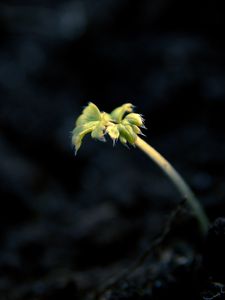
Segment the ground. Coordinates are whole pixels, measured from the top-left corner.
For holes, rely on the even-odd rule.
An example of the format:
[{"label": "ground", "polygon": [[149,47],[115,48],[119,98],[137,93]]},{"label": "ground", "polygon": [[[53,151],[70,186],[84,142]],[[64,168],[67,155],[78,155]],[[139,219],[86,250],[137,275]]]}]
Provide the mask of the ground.
[{"label": "ground", "polygon": [[[31,4],[3,1],[0,5],[0,187],[1,206],[0,211],[0,298],[10,300],[104,299],[111,300],[168,299],[225,299],[225,261],[224,257],[225,245],[225,188],[224,184],[225,168],[224,111],[225,107],[223,19],[223,7],[186,1],[181,4],[177,1],[142,1],[141,5],[134,1],[86,1],[58,1],[53,4],[49,1],[35,1]],[[205,210],[212,224],[206,237],[202,236],[195,217],[168,180],[144,154],[132,147],[128,149],[118,144],[113,148],[112,142],[102,143],[86,138],[76,157],[71,144],[71,133],[76,118],[89,101],[96,103],[101,110],[109,111],[126,102],[132,102],[136,107],[136,111],[143,114],[146,120],[145,139],[167,158],[189,183]]]}]

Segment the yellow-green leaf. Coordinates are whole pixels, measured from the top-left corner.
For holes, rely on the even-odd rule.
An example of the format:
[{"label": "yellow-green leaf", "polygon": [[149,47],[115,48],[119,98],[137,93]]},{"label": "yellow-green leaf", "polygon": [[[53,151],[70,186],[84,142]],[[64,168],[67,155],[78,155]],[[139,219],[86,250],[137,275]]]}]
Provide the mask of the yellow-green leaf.
[{"label": "yellow-green leaf", "polygon": [[116,140],[118,139],[120,134],[118,129],[118,125],[114,124],[111,124],[113,125],[108,126],[106,132],[107,130],[107,132],[112,139],[112,140]]},{"label": "yellow-green leaf", "polygon": [[95,139],[97,139],[101,141],[104,141],[105,127],[102,123],[103,122],[99,122],[95,127],[91,133],[91,137]]},{"label": "yellow-green leaf", "polygon": [[72,133],[72,144],[75,146],[76,154],[79,149],[82,143],[82,141],[86,134],[92,132],[96,125],[96,123],[97,122],[93,121],[76,127],[75,128]]},{"label": "yellow-green leaf", "polygon": [[84,109],[82,113],[78,118],[76,122],[76,126],[79,126],[85,124],[89,122],[96,121],[101,121],[101,113],[98,108],[94,103],[90,102]]}]

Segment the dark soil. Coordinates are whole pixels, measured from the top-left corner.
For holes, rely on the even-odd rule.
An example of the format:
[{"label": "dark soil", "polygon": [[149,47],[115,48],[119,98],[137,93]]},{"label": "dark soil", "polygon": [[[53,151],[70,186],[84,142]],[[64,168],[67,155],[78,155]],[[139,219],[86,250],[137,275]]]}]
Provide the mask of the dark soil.
[{"label": "dark soil", "polygon": [[[136,300],[187,299],[216,300],[225,299],[225,142],[224,136],[225,120],[225,73],[224,12],[222,2],[147,0],[139,1],[113,0],[29,1],[4,1],[0,3],[0,220],[0,300],[67,300],[74,299]],[[132,102],[145,117],[147,126],[146,139],[168,159],[186,179],[200,200],[211,222],[207,238],[201,235],[195,217],[170,183],[149,159],[137,149],[127,149],[118,144],[114,148],[109,140],[105,145],[86,138],[76,158],[71,145],[71,132],[76,118],[88,101],[93,101],[103,110],[109,111],[126,102]]]}]

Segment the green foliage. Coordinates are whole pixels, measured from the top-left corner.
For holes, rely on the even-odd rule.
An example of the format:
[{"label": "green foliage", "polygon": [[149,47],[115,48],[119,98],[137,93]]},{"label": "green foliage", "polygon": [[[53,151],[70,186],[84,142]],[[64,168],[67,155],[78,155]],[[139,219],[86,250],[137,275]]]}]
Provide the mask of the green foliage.
[{"label": "green foliage", "polygon": [[77,152],[81,145],[83,139],[86,135],[90,133],[92,138],[102,141],[105,141],[105,136],[107,133],[112,140],[114,144],[119,139],[122,144],[128,144],[134,145],[138,134],[142,134],[140,127],[144,128],[144,123],[143,119],[141,115],[133,112],[134,107],[131,103],[127,103],[113,110],[110,114],[100,111],[96,105],[90,102],[84,109],[82,113],[78,118],[75,124],[75,127],[72,133],[72,142]]}]

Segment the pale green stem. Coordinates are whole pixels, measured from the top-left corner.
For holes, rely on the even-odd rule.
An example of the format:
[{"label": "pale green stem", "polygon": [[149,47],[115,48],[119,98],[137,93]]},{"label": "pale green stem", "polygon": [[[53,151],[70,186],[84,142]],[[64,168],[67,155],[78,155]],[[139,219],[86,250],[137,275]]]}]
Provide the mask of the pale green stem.
[{"label": "pale green stem", "polygon": [[194,194],[190,188],[181,176],[164,157],[151,146],[143,140],[140,138],[138,136],[135,142],[136,146],[149,156],[162,170],[169,178],[173,183],[180,193],[182,197],[182,198],[186,199],[187,202],[193,211],[197,218],[199,222],[200,228],[202,230],[203,234],[206,234],[209,226],[209,222],[207,217],[202,207]]}]

